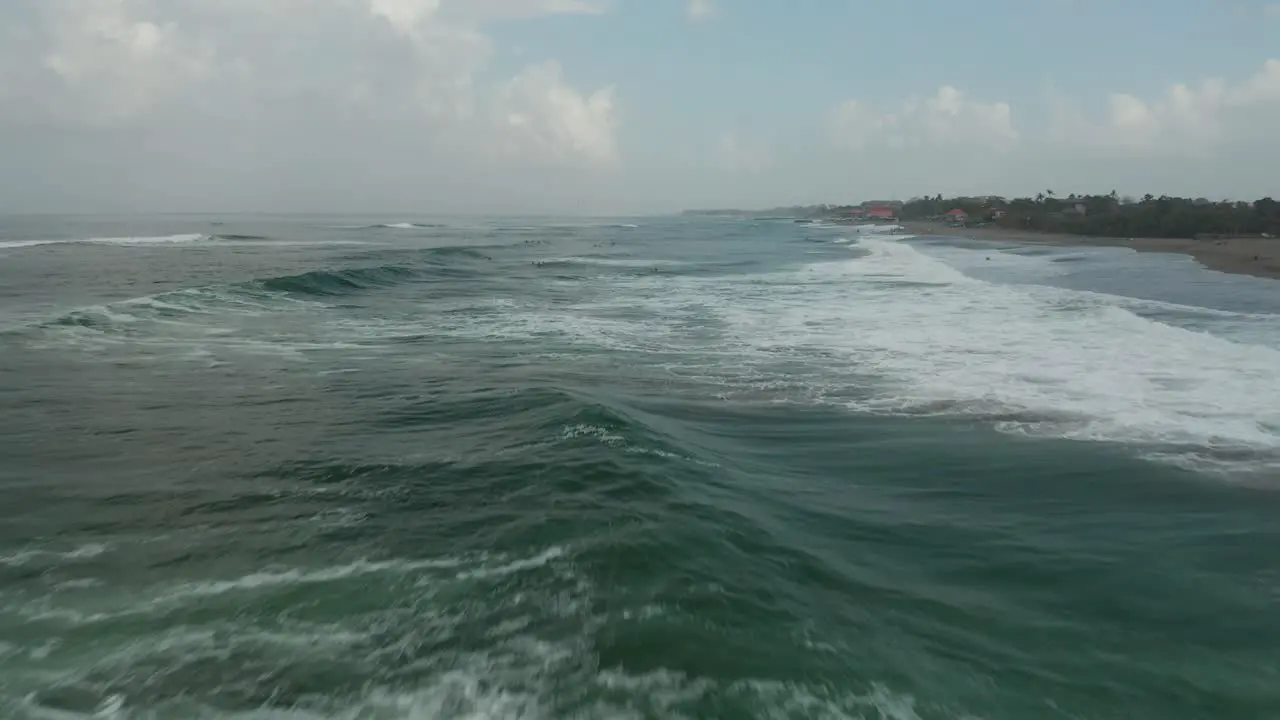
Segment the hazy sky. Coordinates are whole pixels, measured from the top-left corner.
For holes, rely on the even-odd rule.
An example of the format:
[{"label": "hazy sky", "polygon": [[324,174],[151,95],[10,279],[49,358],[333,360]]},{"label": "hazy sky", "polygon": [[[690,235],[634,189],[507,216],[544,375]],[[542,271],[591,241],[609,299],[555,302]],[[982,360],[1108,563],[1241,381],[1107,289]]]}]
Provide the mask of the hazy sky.
[{"label": "hazy sky", "polygon": [[1280,3],[1251,0],[85,0],[0,0],[0,212],[191,211],[274,211],[641,213],[700,207],[848,201],[931,193],[1144,192],[1251,198],[1280,194]]}]

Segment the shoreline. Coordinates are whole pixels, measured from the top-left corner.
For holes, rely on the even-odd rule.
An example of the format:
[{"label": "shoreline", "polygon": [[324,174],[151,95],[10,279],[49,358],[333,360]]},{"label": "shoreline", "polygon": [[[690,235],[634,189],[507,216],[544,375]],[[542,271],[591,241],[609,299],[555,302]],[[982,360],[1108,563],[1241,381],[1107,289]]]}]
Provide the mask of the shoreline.
[{"label": "shoreline", "polygon": [[1064,246],[1093,247],[1123,247],[1142,252],[1176,253],[1190,256],[1206,268],[1220,272],[1280,280],[1280,238],[1238,238],[1211,240],[1176,239],[1168,238],[1114,238],[1071,235],[992,227],[977,228],[967,227],[951,227],[943,224],[923,221],[906,221],[900,223],[905,233],[916,235],[948,236],[999,242]]}]

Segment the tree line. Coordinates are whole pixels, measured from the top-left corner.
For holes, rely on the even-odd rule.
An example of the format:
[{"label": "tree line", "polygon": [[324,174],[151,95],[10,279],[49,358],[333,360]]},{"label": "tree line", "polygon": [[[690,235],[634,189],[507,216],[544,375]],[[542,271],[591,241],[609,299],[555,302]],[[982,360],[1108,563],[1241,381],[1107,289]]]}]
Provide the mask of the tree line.
[{"label": "tree line", "polygon": [[1142,237],[1187,238],[1223,236],[1280,236],[1280,203],[1267,196],[1255,201],[1211,201],[1207,199],[1146,195],[1139,199],[1118,196],[1115,191],[1102,195],[1070,195],[1060,198],[1050,189],[1033,196],[1007,200],[993,196],[945,198],[941,196],[914,198],[904,204],[899,216],[905,220],[943,218],[950,210],[961,209],[967,214],[967,224],[990,223],[1006,228],[1107,237]]}]

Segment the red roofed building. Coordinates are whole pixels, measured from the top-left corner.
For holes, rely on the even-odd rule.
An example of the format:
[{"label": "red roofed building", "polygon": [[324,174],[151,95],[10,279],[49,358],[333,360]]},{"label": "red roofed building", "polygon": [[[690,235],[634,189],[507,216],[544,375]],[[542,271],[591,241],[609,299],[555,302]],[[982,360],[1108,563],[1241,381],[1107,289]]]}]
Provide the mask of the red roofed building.
[{"label": "red roofed building", "polygon": [[874,220],[885,220],[892,221],[896,219],[893,209],[889,207],[877,206],[869,209],[867,213],[867,218]]},{"label": "red roofed building", "polygon": [[949,211],[944,215],[949,221],[957,223],[963,223],[967,221],[969,215],[963,210],[958,208]]}]

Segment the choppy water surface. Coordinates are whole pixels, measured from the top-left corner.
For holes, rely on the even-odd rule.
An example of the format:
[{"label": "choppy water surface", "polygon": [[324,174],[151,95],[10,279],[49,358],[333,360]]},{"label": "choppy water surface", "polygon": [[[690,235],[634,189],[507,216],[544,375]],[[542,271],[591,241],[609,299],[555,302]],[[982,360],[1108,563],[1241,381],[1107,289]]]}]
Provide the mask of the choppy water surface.
[{"label": "choppy water surface", "polygon": [[32,718],[1074,718],[1280,718],[1280,295],[1275,282],[1210,273],[1183,259],[1103,249],[1021,248],[772,221],[327,218],[31,218],[0,219],[0,718]]}]

